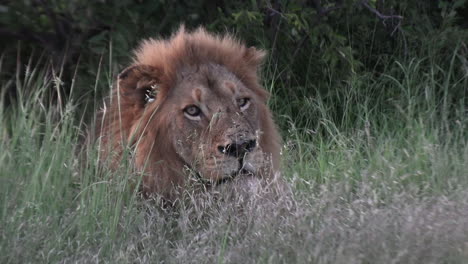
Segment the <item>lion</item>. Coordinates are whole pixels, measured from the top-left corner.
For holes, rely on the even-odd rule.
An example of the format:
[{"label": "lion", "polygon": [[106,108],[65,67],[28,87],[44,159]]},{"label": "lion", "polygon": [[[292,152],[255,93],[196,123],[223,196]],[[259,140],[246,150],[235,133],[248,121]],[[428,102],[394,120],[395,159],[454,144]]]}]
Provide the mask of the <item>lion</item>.
[{"label": "lion", "polygon": [[98,114],[97,124],[97,135],[100,139],[101,159],[108,160],[115,165],[129,148],[132,153],[132,163],[136,172],[143,174],[140,188],[146,196],[156,194],[170,200],[194,177],[205,184],[215,185],[225,183],[236,177],[256,177],[267,180],[279,171],[281,140],[280,135],[267,105],[269,94],[260,84],[259,69],[267,52],[253,47],[247,47],[230,34],[220,35],[209,33],[202,28],[189,32],[182,27],[168,39],[145,39],[134,52],[134,62],[119,74],[109,100]]}]

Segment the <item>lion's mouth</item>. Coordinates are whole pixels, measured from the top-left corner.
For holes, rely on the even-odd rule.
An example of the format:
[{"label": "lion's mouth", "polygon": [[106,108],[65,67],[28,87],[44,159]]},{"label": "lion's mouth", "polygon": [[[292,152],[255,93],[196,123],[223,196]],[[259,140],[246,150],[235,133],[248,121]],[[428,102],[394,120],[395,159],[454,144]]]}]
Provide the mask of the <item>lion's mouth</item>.
[{"label": "lion's mouth", "polygon": [[239,163],[238,172],[237,170],[236,174],[254,175],[255,173],[255,169],[253,165],[249,162],[245,160],[245,157],[243,157],[239,159]]},{"label": "lion's mouth", "polygon": [[239,165],[238,170],[227,176],[216,180],[208,180],[206,179],[198,172],[195,173],[197,180],[202,183],[205,187],[212,187],[221,185],[229,183],[233,181],[240,176],[252,176],[255,174],[255,170],[253,166],[248,162],[244,162],[244,158],[240,158],[242,159],[239,159]]},{"label": "lion's mouth", "polygon": [[244,162],[244,158],[240,158],[239,161],[239,165],[238,170],[227,177],[225,177],[214,182],[212,185],[219,185],[229,183],[233,181],[235,179],[240,176],[253,176],[255,171],[253,165],[248,162]]},{"label": "lion's mouth", "polygon": [[211,186],[216,186],[228,184],[232,182],[239,177],[250,177],[254,175],[253,173],[244,169],[243,169],[227,177],[225,177],[216,181],[211,183]]}]

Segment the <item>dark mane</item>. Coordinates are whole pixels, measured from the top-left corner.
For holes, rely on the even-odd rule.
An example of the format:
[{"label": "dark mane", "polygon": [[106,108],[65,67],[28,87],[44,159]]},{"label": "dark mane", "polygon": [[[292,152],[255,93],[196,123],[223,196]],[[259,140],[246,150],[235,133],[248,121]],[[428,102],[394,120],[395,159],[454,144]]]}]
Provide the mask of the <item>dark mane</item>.
[{"label": "dark mane", "polygon": [[165,87],[172,87],[176,79],[177,73],[183,65],[199,65],[207,63],[213,63],[221,65],[225,67],[234,74],[248,87],[265,100],[268,98],[268,94],[258,83],[257,71],[266,54],[265,51],[256,49],[252,47],[248,48],[238,40],[228,34],[221,36],[214,35],[207,32],[201,27],[193,32],[187,32],[182,26],[178,31],[168,39],[150,39],[143,41],[135,53],[134,63],[154,66],[162,71],[161,80]]}]

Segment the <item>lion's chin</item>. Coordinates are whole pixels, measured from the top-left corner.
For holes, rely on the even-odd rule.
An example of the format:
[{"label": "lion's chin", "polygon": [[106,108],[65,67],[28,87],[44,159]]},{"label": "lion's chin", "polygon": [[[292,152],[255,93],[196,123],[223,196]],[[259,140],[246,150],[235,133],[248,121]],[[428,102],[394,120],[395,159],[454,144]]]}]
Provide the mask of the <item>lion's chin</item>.
[{"label": "lion's chin", "polygon": [[203,185],[208,186],[212,186],[227,185],[237,181],[242,180],[249,179],[255,177],[253,172],[247,170],[241,167],[240,169],[227,173],[213,175],[213,172],[209,177],[205,177],[200,173],[196,174],[199,180]]},{"label": "lion's chin", "polygon": [[[254,178],[256,174],[256,170],[254,166],[249,162],[244,162],[241,160],[236,160],[236,166],[230,166],[218,167],[213,169],[197,170],[191,170],[196,172],[196,182],[206,187],[212,188],[217,186],[226,185],[230,185],[239,181],[249,180],[250,178]],[[227,162],[223,163],[226,165]]]},{"label": "lion's chin", "polygon": [[211,190],[214,193],[219,193],[224,195],[228,195],[228,196],[233,194],[238,195],[250,195],[256,193],[262,185],[262,179],[254,175],[248,174],[238,174],[237,176],[228,180],[222,182],[213,186]]},{"label": "lion's chin", "polygon": [[254,166],[250,163],[245,162],[236,159],[234,162],[228,161],[223,162],[222,166],[214,166],[214,168],[204,168],[194,169],[198,172],[197,175],[200,180],[204,182],[210,182],[213,184],[217,184],[227,182],[232,180],[237,177],[241,175],[252,175],[256,174]]}]

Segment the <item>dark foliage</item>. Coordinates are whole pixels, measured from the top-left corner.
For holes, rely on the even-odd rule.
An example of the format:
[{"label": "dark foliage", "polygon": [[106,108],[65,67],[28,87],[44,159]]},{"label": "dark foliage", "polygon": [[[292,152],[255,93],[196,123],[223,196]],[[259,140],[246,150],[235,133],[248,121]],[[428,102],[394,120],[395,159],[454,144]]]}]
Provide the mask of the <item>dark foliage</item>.
[{"label": "dark foliage", "polygon": [[330,92],[330,85],[340,90],[351,75],[371,73],[377,77],[396,59],[405,60],[410,52],[413,56],[430,57],[434,54],[446,54],[448,64],[451,52],[458,46],[466,53],[467,15],[466,0],[446,1],[352,0],[305,0],[237,1],[207,0],[185,1],[150,0],[124,0],[120,1],[102,0],[8,0],[0,6],[0,48],[6,55],[4,70],[0,79],[9,79],[15,69],[16,53],[20,42],[22,54],[45,50],[45,55],[51,55],[53,67],[66,69],[60,79],[64,82],[63,93],[67,95],[75,68],[79,71],[81,80],[77,80],[78,95],[89,95],[90,87],[96,78],[98,65],[107,66],[107,78],[115,75],[129,60],[131,51],[142,38],[170,35],[182,22],[190,29],[202,25],[215,32],[234,32],[249,44],[265,48],[270,54],[267,75],[275,85],[274,94],[281,98],[288,98],[294,105],[287,113],[294,117],[300,110],[301,101],[319,94],[326,97]]}]

